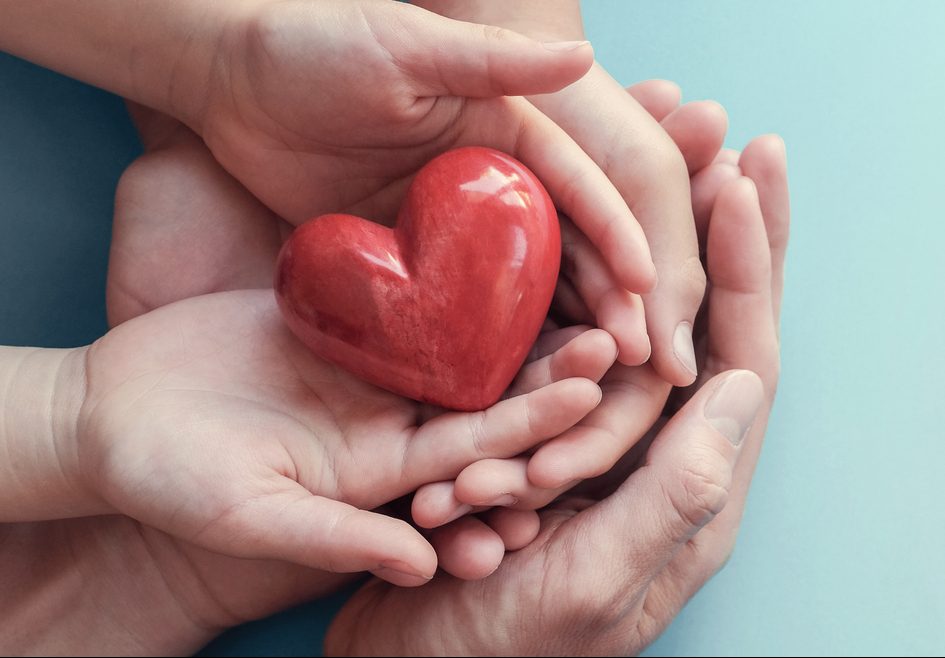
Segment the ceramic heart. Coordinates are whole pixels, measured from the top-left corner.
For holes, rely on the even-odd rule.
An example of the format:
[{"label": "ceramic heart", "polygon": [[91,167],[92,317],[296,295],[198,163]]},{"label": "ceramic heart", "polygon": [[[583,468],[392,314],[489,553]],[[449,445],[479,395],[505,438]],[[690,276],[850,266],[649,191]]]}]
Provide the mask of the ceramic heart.
[{"label": "ceramic heart", "polygon": [[560,236],[556,211],[545,189],[531,172],[510,156],[488,148],[470,147],[449,151],[426,164],[412,182],[393,229],[348,214],[323,215],[300,226],[285,244],[279,256],[275,284],[277,298],[288,326],[317,355],[376,385],[414,399],[453,409],[479,410],[496,402],[515,376],[537,336],[551,302],[560,263]]}]

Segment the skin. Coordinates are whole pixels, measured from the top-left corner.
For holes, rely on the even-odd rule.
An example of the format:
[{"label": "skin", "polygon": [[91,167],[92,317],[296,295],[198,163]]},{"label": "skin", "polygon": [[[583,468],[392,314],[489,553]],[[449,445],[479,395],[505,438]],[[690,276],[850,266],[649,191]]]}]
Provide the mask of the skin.
[{"label": "skin", "polygon": [[[764,243],[751,187],[740,179],[720,197],[709,235],[709,271],[719,273],[723,283],[713,286],[704,371],[752,364],[764,383],[764,400],[750,431],[739,448],[729,448],[704,422],[706,408],[683,407],[672,435],[664,431],[649,450],[637,449],[608,474],[584,485],[560,505],[543,512],[539,540],[508,556],[499,571],[478,585],[440,576],[422,590],[424,597],[406,602],[406,590],[387,590],[376,581],[355,597],[333,626],[327,649],[330,653],[410,651],[418,653],[444,652],[442,638],[453,638],[452,651],[500,653],[613,653],[635,651],[656,636],[683,603],[721,565],[731,551],[777,373],[776,315],[780,294],[779,278],[766,267],[783,248],[772,236],[786,235],[787,207],[776,199],[787,199],[781,141],[770,137],[752,141],[741,160],[759,173],[758,188],[769,243]],[[0,576],[8,587],[2,605],[4,618],[14,620],[3,639],[4,650],[13,653],[73,653],[85,647],[95,653],[192,653],[223,628],[265,615],[341,584],[343,576],[329,583],[322,572],[279,561],[236,559],[202,548],[120,515],[40,523],[8,523],[0,527]],[[537,581],[528,579],[538,554],[545,583],[558,587],[527,606]],[[575,572],[571,544],[575,533],[598,551]],[[536,357],[568,340],[567,330],[547,336],[536,350]],[[496,623],[509,623],[514,647],[502,646],[493,630]],[[703,386],[702,402],[716,391],[717,379]],[[563,559],[569,573],[555,577]],[[745,331],[755,336],[755,343],[743,343]],[[586,588],[564,587],[564,583],[583,583]]]},{"label": "skin", "polygon": [[[685,128],[672,121],[662,126],[639,99],[629,96],[598,62],[579,81],[553,93],[529,96],[529,100],[579,144],[612,181],[640,223],[646,235],[659,278],[658,286],[643,296],[643,304],[634,304],[631,297],[617,298],[598,284],[582,280],[606,268],[597,256],[589,254],[581,259],[574,287],[597,318],[599,325],[613,331],[621,351],[621,362],[631,366],[642,362],[635,350],[651,347],[650,362],[661,377],[676,386],[690,385],[696,378],[696,363],[691,331],[704,293],[705,277],[699,256],[689,189],[690,176],[701,169],[699,158],[684,157],[674,143],[673,133]],[[501,26],[541,40],[585,39],[578,0],[521,0],[513,3],[496,0],[420,0],[414,3],[454,19]],[[637,336],[621,322],[600,323],[614,313],[626,317],[644,311],[649,340],[641,344]],[[703,111],[713,114],[714,121],[725,122],[725,113],[720,105],[706,103]]]},{"label": "skin", "polygon": [[177,118],[201,137],[219,163],[268,208],[294,225],[326,212],[344,212],[390,223],[415,172],[434,156],[452,148],[469,145],[490,146],[518,158],[541,179],[557,206],[594,245],[593,283],[576,287],[599,316],[597,324],[618,336],[623,362],[641,363],[647,355],[643,318],[621,327],[643,311],[631,293],[649,292],[656,284],[656,272],[643,232],[620,193],[589,156],[561,128],[520,96],[553,92],[581,78],[592,64],[593,51],[585,41],[542,43],[507,30],[448,19],[412,5],[378,0],[313,2],[309,0],[188,3],[182,0],[138,6],[111,0],[97,0],[66,8],[40,0],[6,8],[0,31],[0,48],[98,85]]},{"label": "skin", "polygon": [[[277,246],[288,228],[222,169],[192,131],[166,117],[137,106],[131,108],[149,151],[131,166],[119,182],[108,283],[108,309],[113,324],[174,300],[220,290],[270,285]],[[553,499],[577,480],[596,476],[608,470],[650,427],[662,409],[669,387],[649,368],[614,367],[603,379],[604,398],[600,407],[570,431],[548,443],[535,454],[534,479],[541,485],[522,492],[520,465],[530,462],[526,457],[516,458],[516,469],[492,460],[472,469],[464,478],[463,501],[456,500],[451,481],[421,488],[414,500],[413,517],[421,526],[431,528],[445,524],[514,489],[519,499],[512,510],[491,513],[485,520],[466,518],[430,536],[445,569],[461,577],[476,578],[492,573],[506,550],[518,547],[537,534],[537,516],[529,512]],[[710,173],[716,167],[710,160],[720,149],[726,126],[711,103],[699,102],[679,106],[679,87],[664,81],[649,81],[630,88],[629,92],[666,124],[694,171]],[[613,357],[613,343],[597,337],[596,350],[574,347],[574,359],[563,354],[555,370],[600,379],[598,361]],[[573,322],[594,321],[579,302],[570,305],[559,289],[558,305]],[[594,251],[577,230],[565,228],[566,250]],[[693,190],[710,198],[728,177],[713,176]],[[559,335],[574,338],[587,326],[567,330]],[[226,215],[229,230],[220,225],[219,214]],[[496,523],[507,531],[500,533],[488,531]],[[545,336],[544,345],[555,337]],[[543,356],[553,351],[544,347]]]},{"label": "skin", "polygon": [[[621,468],[541,512],[541,531],[535,542],[508,556],[488,579],[466,582],[444,575],[421,590],[397,590],[377,581],[365,585],[336,617],[326,640],[327,655],[625,655],[638,652],[659,635],[685,603],[730,556],[775,391],[778,373],[777,311],[781,296],[781,277],[772,273],[772,263],[783,261],[783,246],[776,237],[787,233],[788,209],[780,200],[787,199],[783,143],[774,136],[754,140],[742,157],[764,173],[757,182],[743,176],[726,183],[716,199],[707,233],[707,267],[709,275],[708,326],[701,376],[707,380],[649,441],[645,453],[630,454]],[[762,214],[760,196],[769,212]]]}]

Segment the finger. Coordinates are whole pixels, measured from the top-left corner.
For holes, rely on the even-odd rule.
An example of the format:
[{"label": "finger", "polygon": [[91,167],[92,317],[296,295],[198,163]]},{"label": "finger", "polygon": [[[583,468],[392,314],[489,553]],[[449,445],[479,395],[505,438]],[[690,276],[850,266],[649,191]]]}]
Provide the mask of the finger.
[{"label": "finger", "polygon": [[472,506],[491,507],[514,507],[522,501],[525,509],[536,509],[530,505],[534,487],[528,480],[527,473],[528,456],[505,459],[487,459],[476,462],[467,467],[457,476],[453,494],[460,503]]},{"label": "finger", "polygon": [[417,489],[411,502],[411,516],[415,524],[423,528],[434,528],[444,525],[473,512],[473,506],[457,500],[454,494],[454,481],[450,480],[425,484]]},{"label": "finger", "polygon": [[522,395],[536,390],[560,380],[573,377],[580,377],[596,382],[601,379],[616,359],[617,349],[613,339],[608,333],[600,329],[591,329],[579,335],[552,354],[527,364],[522,368],[509,389],[509,396]]},{"label": "finger", "polygon": [[454,20],[408,5],[390,7],[392,22],[383,24],[383,14],[378,14],[381,20],[372,31],[383,47],[395,57],[399,67],[412,73],[420,96],[445,95],[471,97],[511,96],[550,93],[558,90],[583,76],[594,61],[593,50],[588,41],[543,43],[507,29]]},{"label": "finger", "polygon": [[539,487],[530,481],[528,475],[528,456],[508,459],[490,459],[477,461],[462,471],[456,480],[453,495],[460,505],[474,509],[481,508],[506,509],[523,512],[543,508],[570,488],[575,482],[569,482],[561,486],[553,488]]},{"label": "finger", "polygon": [[626,365],[638,365],[644,363],[650,355],[650,342],[647,334],[642,299],[622,288],[615,281],[610,270],[603,261],[599,252],[569,221],[563,219],[561,223],[562,253],[567,255],[562,259],[571,263],[569,278],[580,296],[594,316],[598,326],[612,335],[616,342],[619,352],[619,360]]},{"label": "finger", "polygon": [[777,371],[777,342],[774,330],[771,296],[771,263],[767,237],[755,187],[750,179],[742,177],[726,184],[719,193],[713,211],[708,234],[707,259],[712,285],[709,309],[706,377],[731,368],[752,368],[769,384]]},{"label": "finger", "polygon": [[[769,387],[775,385],[778,368],[778,352],[775,329],[772,319],[770,254],[757,194],[751,180],[744,176],[728,180],[717,194],[707,232],[707,262],[710,273],[711,290],[705,322],[706,335],[700,350],[705,354],[705,369],[700,375],[701,383],[722,371],[737,368],[748,368],[758,373]],[[687,391],[680,391],[675,402],[680,405],[688,396]],[[711,169],[730,165],[711,165]]]},{"label": "finger", "polygon": [[558,209],[570,218],[600,252],[620,286],[634,292],[645,292],[653,288],[656,281],[656,272],[645,235],[619,192],[589,156],[566,133],[531,104],[519,97],[466,102],[462,143],[474,143],[504,150],[520,160],[542,181]]},{"label": "finger", "polygon": [[713,163],[694,175],[691,182],[691,197],[696,229],[700,245],[705,245],[707,236],[709,221],[714,204],[719,192],[726,183],[739,177],[742,173],[739,166],[721,163]]},{"label": "finger", "polygon": [[[776,316],[772,312],[773,298],[778,285],[772,276],[764,279],[764,262],[770,262],[777,247],[777,241],[770,243],[760,229],[763,221],[758,200],[752,197],[750,189],[742,191],[727,188],[720,199],[718,215],[714,214],[710,230],[709,276],[729,280],[741,280],[740,290],[734,292],[730,283],[727,292],[716,305],[714,288],[710,308],[710,349],[714,359],[757,369],[765,383],[766,400],[744,442],[741,456],[735,469],[729,502],[725,510],[694,538],[654,585],[661,590],[661,596],[679,606],[683,605],[706,579],[720,567],[731,553],[755,466],[761,449],[777,378]],[[721,337],[735,330],[741,321],[751,323],[759,334],[768,335],[765,345],[743,345],[712,340],[716,334]],[[755,299],[750,315],[735,321],[726,314],[737,309],[727,303],[742,299],[746,290],[751,291]],[[782,185],[786,194],[786,170],[777,171],[776,164],[780,155],[776,142],[769,151],[775,173],[772,187],[777,191]],[[735,242],[743,262],[738,264],[727,263],[724,254],[712,256]],[[768,297],[757,293],[766,286],[772,291]]]},{"label": "finger", "polygon": [[500,564],[505,554],[505,545],[501,536],[480,519],[472,516],[464,516],[443,527],[437,528],[431,532],[431,542],[436,552],[440,567],[449,574],[464,580],[476,580],[484,578],[493,573]]},{"label": "finger", "polygon": [[723,164],[738,165],[741,153],[735,149],[723,148],[719,152],[714,159],[713,162]]},{"label": "finger", "polygon": [[[764,400],[764,390],[760,379],[749,371],[734,371],[718,376],[703,386],[660,432],[650,449],[645,465],[630,476],[617,492],[597,506],[585,512],[594,522],[587,538],[588,544],[598,547],[600,560],[616,565],[625,564],[632,583],[647,581],[658,575],[680,548],[725,507],[741,443]],[[614,542],[615,532],[620,539]]]},{"label": "finger", "polygon": [[750,368],[762,378],[768,395],[768,405],[746,444],[742,461],[738,467],[733,495],[734,506],[725,523],[734,535],[759,453],[768,411],[775,392],[779,370],[779,351],[772,296],[773,283],[771,259],[772,253],[755,186],[750,179],[742,178],[726,185],[719,194],[709,227],[707,260],[712,286],[708,317],[707,372],[728,368]]},{"label": "finger", "polygon": [[535,360],[548,356],[561,348],[575,338],[594,327],[587,325],[580,325],[569,326],[557,329],[540,334],[534,345],[529,358]]},{"label": "finger", "polygon": [[680,105],[682,94],[680,87],[676,83],[666,80],[654,79],[640,82],[630,86],[626,90],[655,120],[661,121]]},{"label": "finger", "polygon": [[506,552],[519,550],[525,547],[537,538],[540,530],[540,518],[536,512],[529,510],[515,510],[504,508],[495,508],[479,515],[483,520],[502,539]]},{"label": "finger", "polygon": [[727,113],[721,105],[713,101],[698,101],[688,103],[676,109],[661,121],[661,125],[682,153],[690,175],[701,170],[710,164],[720,151],[728,128],[728,120]]},{"label": "finger", "polygon": [[569,485],[572,481],[595,477],[609,470],[647,431],[658,418],[667,398],[670,386],[649,366],[633,368],[614,366],[601,383],[603,399],[600,405],[577,425],[544,444],[531,456],[528,466],[528,480],[537,487],[556,490]]},{"label": "finger", "polygon": [[555,436],[573,426],[599,404],[602,394],[596,383],[579,377],[556,382],[528,394],[504,400],[481,412],[443,414],[423,424],[404,448],[399,448],[404,465],[403,479],[406,490],[412,490],[427,482],[454,478],[464,466],[480,459],[513,456]]},{"label": "finger", "polygon": [[[652,362],[662,376],[675,385],[684,386],[694,382],[696,365],[690,333],[695,316],[703,297],[705,281],[699,256],[690,198],[688,169],[679,150],[665,131],[621,86],[595,65],[588,74],[565,90],[566,99],[580,95],[601,99],[594,109],[594,121],[588,121],[583,108],[565,106],[563,112],[557,97],[536,97],[534,103],[555,114],[557,120],[591,157],[605,166],[607,175],[617,188],[644,230],[659,278],[656,288],[646,292],[624,285],[621,276],[617,281],[633,292],[643,293],[647,328],[652,347]],[[617,258],[631,259],[629,252],[622,247],[613,255],[596,239],[594,233],[577,221],[577,216],[567,212],[601,251],[610,268]]]},{"label": "finger", "polygon": [[340,573],[369,571],[389,582],[404,586],[423,585],[431,579],[437,566],[436,554],[431,546],[418,532],[405,522],[312,494],[296,482],[285,479],[281,491],[253,498],[231,508],[189,540],[208,549],[241,558],[283,560],[311,568]]},{"label": "finger", "polygon": [[780,317],[780,310],[784,278],[784,260],[789,237],[790,209],[786,167],[786,152],[783,140],[778,135],[767,135],[754,139],[744,150],[739,160],[739,165],[746,176],[752,179],[758,191],[759,200],[769,242],[773,280],[773,310],[776,320]]}]

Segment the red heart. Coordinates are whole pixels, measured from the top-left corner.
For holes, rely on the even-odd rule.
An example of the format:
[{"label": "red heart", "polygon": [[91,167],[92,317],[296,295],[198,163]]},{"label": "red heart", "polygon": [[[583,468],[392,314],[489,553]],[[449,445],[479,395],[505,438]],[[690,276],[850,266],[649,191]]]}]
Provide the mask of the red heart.
[{"label": "red heart", "polygon": [[275,282],[276,296],[288,326],[314,353],[379,386],[414,399],[454,409],[479,410],[496,402],[517,373],[538,334],[550,304],[560,264],[560,236],[555,206],[533,173],[510,156],[488,148],[468,147],[447,152],[422,167],[409,189],[394,230],[351,215],[331,214],[307,222],[293,233],[280,253]]}]

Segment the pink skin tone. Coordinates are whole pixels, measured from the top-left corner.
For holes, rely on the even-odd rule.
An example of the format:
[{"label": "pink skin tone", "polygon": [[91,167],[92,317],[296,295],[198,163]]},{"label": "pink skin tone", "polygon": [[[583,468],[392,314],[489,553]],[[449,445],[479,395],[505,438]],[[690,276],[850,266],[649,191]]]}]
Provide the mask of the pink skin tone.
[{"label": "pink skin tone", "polygon": [[778,315],[783,281],[772,265],[783,260],[789,221],[784,146],[779,138],[766,135],[749,143],[736,165],[754,177],[736,176],[719,190],[706,226],[706,261],[710,286],[704,334],[698,334],[701,385],[682,391],[671,400],[676,412],[660,419],[642,441],[606,476],[584,483],[541,511],[539,535],[528,546],[509,554],[489,578],[472,581],[443,577],[418,590],[397,590],[377,581],[365,585],[336,617],[326,639],[326,655],[633,655],[654,640],[698,589],[724,564],[732,550],[778,380]]},{"label": "pink skin tone", "polygon": [[[696,378],[696,362],[691,336],[694,319],[704,294],[705,280],[693,224],[693,209],[689,202],[691,173],[699,158],[682,157],[670,134],[686,130],[686,121],[675,118],[662,126],[642,102],[628,95],[598,60],[583,78],[557,92],[529,96],[529,101],[569,134],[606,174],[631,209],[646,234],[660,282],[640,299],[613,291],[615,287],[606,285],[607,266],[592,249],[583,250],[576,264],[572,296],[581,298],[596,324],[612,333],[620,349],[619,361],[627,365],[640,364],[647,355],[659,376],[677,387],[691,384]],[[541,40],[585,39],[579,0],[517,0],[511,3],[494,0],[413,0],[417,4],[442,15],[466,21],[501,26]],[[644,319],[629,320],[644,314],[651,352],[640,358],[633,328]],[[715,121],[724,121],[724,110],[717,104],[705,103],[701,111],[712,114]],[[715,151],[706,152],[710,161]]]},{"label": "pink skin tone", "polygon": [[[775,137],[755,139],[739,158],[739,168],[752,172],[752,179],[737,177],[722,188],[707,223],[707,264],[712,283],[705,339],[700,341],[704,385],[666,424],[664,418],[611,473],[581,486],[555,506],[544,511],[538,540],[509,555],[492,578],[471,583],[440,576],[421,590],[388,589],[374,580],[347,605],[333,625],[326,648],[329,654],[539,654],[553,651],[594,654],[635,652],[654,638],[707,578],[718,569],[732,549],[777,380],[777,320],[782,280],[771,264],[783,261],[788,215],[783,144]],[[2,524],[0,575],[8,587],[1,605],[11,625],[2,642],[8,653],[192,653],[222,628],[267,614],[335,587],[343,577],[281,561],[233,558],[200,547],[120,515],[47,522]],[[189,334],[184,318],[206,325],[192,310],[207,304],[225,304],[245,293],[231,293],[237,297],[213,296],[173,305],[160,313],[175,330],[152,324],[158,315],[147,315],[123,329],[134,350],[123,350],[118,335],[107,349],[121,353],[122,359],[94,358],[98,368],[111,361],[118,380],[134,382],[120,371],[141,360],[140,348]],[[260,341],[238,329],[247,319],[245,299],[233,316],[209,309],[226,327],[213,333],[214,346],[230,332],[258,348]],[[522,382],[557,376],[572,341],[549,360],[559,365],[523,373]],[[150,420],[133,408],[126,419],[150,425],[124,435],[141,437],[160,429],[152,420],[160,406],[150,405]],[[540,355],[570,338],[566,329],[543,338],[534,355],[548,367],[549,359]],[[521,538],[499,517],[489,519],[510,545]],[[712,377],[714,370],[751,367],[761,378],[743,371]],[[135,336],[151,325],[158,331],[146,342]],[[607,336],[596,329],[580,336]],[[265,514],[267,527],[279,517]]]},{"label": "pink skin tone", "polygon": [[[151,151],[130,167],[119,186],[109,282],[109,312],[113,323],[170,301],[221,289],[269,285],[282,231],[276,219],[256,200],[238,188],[187,129],[155,114],[134,110]],[[597,380],[604,376],[602,406],[565,435],[545,444],[542,450],[554,458],[551,475],[569,482],[603,473],[643,434],[659,413],[668,388],[650,368],[609,368],[617,352],[612,339],[602,332],[569,329],[543,339],[536,374],[518,378],[516,391],[525,391],[571,375]],[[480,577],[495,569],[505,549],[524,545],[537,530],[537,518],[523,498],[515,509],[493,511],[485,518],[492,526],[477,518],[465,519],[453,528],[433,533],[430,539],[439,550],[441,566],[463,577]],[[710,173],[719,167],[710,161],[721,145],[726,126],[713,104],[698,102],[678,107],[679,89],[670,83],[651,81],[629,89],[659,118],[676,125],[680,146],[692,163],[693,171]],[[435,525],[463,513],[447,488],[445,497],[418,493],[419,501],[430,500],[430,509],[416,503],[413,512],[422,525]],[[710,184],[695,187],[696,193],[710,198],[727,177],[702,175]],[[531,497],[537,507],[558,495],[565,485],[552,486]],[[223,231],[213,209],[225,207],[233,230]],[[196,259],[185,264],[188,253],[219,254],[219,260]],[[579,233],[567,231],[565,240],[580,250]],[[504,488],[503,483],[492,478],[485,494]],[[441,542],[440,537],[455,537],[459,527],[465,540]],[[561,469],[561,464],[573,464],[582,470]],[[639,420],[627,424],[628,410]],[[558,304],[567,310],[559,287]],[[641,400],[640,390],[656,391]],[[549,354],[564,345],[563,353],[553,356]]]},{"label": "pink skin tone", "polygon": [[[567,132],[521,96],[555,93],[582,78],[593,65],[593,50],[586,41],[538,41],[508,30],[451,19],[404,3],[375,0],[351,1],[259,0],[196,2],[173,0],[136,8],[118,0],[99,0],[74,6],[38,0],[7,8],[0,29],[0,48],[105,88],[177,118],[197,133],[223,168],[273,211],[295,226],[320,213],[343,212],[390,224],[415,173],[434,156],[458,146],[488,146],[514,156],[537,174],[557,206],[595,246],[579,255],[594,262],[578,269],[575,290],[595,313],[596,323],[616,337],[622,363],[642,363],[649,351],[642,318],[627,323],[643,306],[631,293],[650,293],[658,280],[645,235],[618,188]],[[642,111],[648,133],[659,135],[662,151],[679,164],[681,160],[669,137]],[[682,188],[670,190],[687,211],[684,171],[680,168]]]}]

